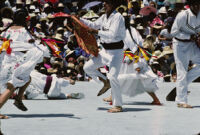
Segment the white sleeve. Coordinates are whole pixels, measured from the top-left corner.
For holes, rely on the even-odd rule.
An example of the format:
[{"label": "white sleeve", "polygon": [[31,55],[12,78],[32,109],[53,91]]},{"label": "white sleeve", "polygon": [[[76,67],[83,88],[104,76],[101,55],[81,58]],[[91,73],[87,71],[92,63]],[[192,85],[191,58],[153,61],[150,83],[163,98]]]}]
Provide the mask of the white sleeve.
[{"label": "white sleeve", "polygon": [[120,15],[117,15],[117,16],[113,18],[113,21],[111,26],[108,31],[106,31],[100,30],[98,33],[98,35],[102,38],[108,40],[106,39],[110,40],[108,39],[113,39],[118,36],[121,37],[122,35],[123,39],[122,40],[124,39],[126,34],[124,18]]},{"label": "white sleeve", "polygon": [[95,21],[94,22],[81,18],[80,17],[80,21],[87,25],[87,26],[92,28],[95,29],[100,29],[101,27],[104,15],[103,15]]},{"label": "white sleeve", "polygon": [[171,31],[171,35],[174,37],[176,37],[182,39],[190,39],[190,34],[188,34],[182,31],[181,30],[182,27],[185,27],[185,24],[187,20],[187,16],[186,11],[183,11],[181,12],[177,15],[172,27]]}]

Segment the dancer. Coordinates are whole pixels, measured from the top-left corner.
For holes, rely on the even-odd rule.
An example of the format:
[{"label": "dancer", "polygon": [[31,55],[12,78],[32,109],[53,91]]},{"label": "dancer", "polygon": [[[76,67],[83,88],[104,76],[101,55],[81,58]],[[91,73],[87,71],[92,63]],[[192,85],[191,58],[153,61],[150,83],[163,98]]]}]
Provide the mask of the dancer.
[{"label": "dancer", "polygon": [[[200,1],[198,0],[188,0],[188,5],[189,3],[190,8],[186,10],[179,13],[176,18],[172,27],[171,33],[174,38],[173,41],[174,54],[176,66],[177,74],[177,82],[176,84],[177,94],[176,98],[177,106],[183,108],[192,108],[192,106],[187,103],[187,98],[188,84],[190,83],[199,76],[200,76],[200,58],[199,53],[200,55],[200,50],[196,43],[195,42],[200,32]],[[190,59],[196,65],[195,67],[188,71],[188,67]]]},{"label": "dancer", "polygon": [[48,53],[48,49],[43,47],[44,46],[36,46],[27,29],[26,23],[26,19],[27,13],[23,10],[18,10],[14,15],[14,19],[12,24],[6,29],[5,29],[1,35],[2,37],[11,39],[9,44],[3,45],[2,43],[1,49],[2,53],[0,54],[1,56],[0,79],[0,85],[6,87],[6,90],[1,94],[0,99],[0,109],[17,88],[19,88],[19,90],[16,97],[15,98],[14,105],[19,109],[23,111],[27,111],[27,109],[23,103],[22,100],[23,94],[27,87],[31,81],[30,75],[31,71],[35,68],[35,65],[43,60],[44,53],[45,54],[49,55]]},{"label": "dancer", "polygon": [[[101,43],[103,47],[103,48],[99,53],[98,57],[94,57],[89,60],[84,66],[84,69],[87,74],[95,80],[99,77],[99,81],[100,80],[104,83],[104,87],[99,91],[98,96],[102,95],[104,93],[110,88],[111,88],[112,93],[113,105],[115,106],[107,111],[113,113],[118,112],[122,112],[122,98],[118,79],[117,79],[120,69],[122,63],[123,53],[123,47],[124,45],[123,40],[125,36],[125,30],[124,19],[122,15],[115,10],[118,5],[120,4],[119,1],[113,0],[104,0],[104,6],[106,13],[94,22],[82,19],[80,20],[90,27],[89,32],[93,34],[97,34],[100,38]],[[96,69],[105,65],[109,65],[109,70],[108,77],[105,76]]]},{"label": "dancer", "polygon": [[26,91],[25,94],[26,99],[63,99],[68,99],[70,98],[79,99],[85,96],[81,93],[75,93],[65,94],[60,91],[62,90],[66,90],[68,85],[70,84],[73,85],[75,84],[75,80],[73,80],[70,78],[58,78],[54,73],[52,76],[48,76],[40,73],[38,71],[34,70],[35,71],[32,71],[30,75],[32,79],[30,85],[28,86]]},{"label": "dancer", "polygon": [[[124,41],[125,45],[124,46],[124,50],[131,50],[129,51],[125,51],[125,55],[121,69],[118,79],[120,83],[120,87],[124,89],[122,89],[122,94],[132,97],[133,97],[144,92],[146,92],[152,97],[153,101],[151,104],[156,105],[161,105],[161,104],[155,93],[155,92],[158,88],[156,82],[157,84],[157,76],[156,76],[148,65],[145,59],[138,56],[138,46],[141,47],[142,45],[142,40],[141,36],[137,31],[137,30],[129,25],[129,19],[125,17],[126,31],[126,37]],[[105,101],[108,102],[113,102],[112,101],[110,97],[102,99]]]}]

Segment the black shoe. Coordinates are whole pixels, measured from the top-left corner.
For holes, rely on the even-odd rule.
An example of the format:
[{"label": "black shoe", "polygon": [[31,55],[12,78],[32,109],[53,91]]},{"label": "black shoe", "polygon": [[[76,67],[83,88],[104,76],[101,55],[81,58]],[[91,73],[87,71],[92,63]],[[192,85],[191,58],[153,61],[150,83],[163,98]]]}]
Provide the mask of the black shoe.
[{"label": "black shoe", "polygon": [[17,99],[15,99],[15,102],[13,104],[19,109],[23,111],[27,111],[28,110],[23,103],[23,102]]},{"label": "black shoe", "polygon": [[176,95],[176,88],[175,88],[172,90],[171,91],[166,97],[166,101],[175,101]]}]

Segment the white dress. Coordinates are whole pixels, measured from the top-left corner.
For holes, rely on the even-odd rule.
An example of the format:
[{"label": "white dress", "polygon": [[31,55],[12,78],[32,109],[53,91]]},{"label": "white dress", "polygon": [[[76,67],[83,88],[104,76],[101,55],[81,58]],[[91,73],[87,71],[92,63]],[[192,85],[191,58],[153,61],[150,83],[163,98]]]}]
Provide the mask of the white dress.
[{"label": "white dress", "polygon": [[[158,79],[156,75],[153,72],[146,62],[145,59],[141,58],[140,58],[138,63],[131,64],[133,64],[134,72],[125,74],[125,73],[119,75],[118,77],[122,91],[122,94],[132,97],[145,92],[154,92],[158,89],[157,85],[157,81]],[[139,74],[138,72],[134,70],[139,67],[141,70]]]},{"label": "white dress", "polygon": [[25,28],[15,29],[10,29],[10,28],[5,32],[3,32],[1,36],[5,38],[10,37],[11,41],[10,46],[12,50],[11,54],[7,54],[4,50],[0,55],[1,59],[0,72],[0,84],[1,86],[5,86],[5,84],[9,82],[13,84],[14,87],[20,87],[26,84],[30,79],[30,75],[31,71],[35,68],[35,65],[43,60],[43,57],[49,55],[49,52],[47,48],[41,45],[30,44],[28,41],[31,39],[30,35]]},{"label": "white dress", "polygon": [[[144,58],[140,58],[138,62],[134,64],[134,60],[132,63],[128,64],[124,62],[121,67],[120,73],[118,77],[119,83],[120,81],[120,85],[122,92],[122,94],[132,97],[145,92],[153,92],[157,90],[158,89],[157,84],[157,77],[153,72],[146,62]],[[133,41],[128,30],[126,32],[126,37],[124,41],[125,44],[124,49],[125,51],[128,47],[130,49],[132,53],[135,53],[138,47],[136,45]],[[131,28],[131,31],[134,39],[141,47],[142,45],[142,39],[139,33],[133,28]],[[136,70],[135,69],[139,67],[141,69],[140,73],[136,72]]]},{"label": "white dress", "polygon": [[[131,37],[130,33],[128,29],[126,30],[126,34],[125,38],[123,42],[124,42],[124,46],[123,50],[125,50],[129,48],[133,54],[134,52],[135,54],[135,50],[136,52],[138,48],[137,46],[134,42],[133,40],[134,39],[139,46],[142,46],[143,40],[141,36],[137,30],[133,27],[131,27],[131,32],[133,37],[133,39]],[[133,64],[128,65],[127,63],[123,63],[125,62],[123,61],[120,72],[120,74],[129,73],[130,73],[134,72]],[[127,58],[129,57],[125,57],[125,59]]]}]

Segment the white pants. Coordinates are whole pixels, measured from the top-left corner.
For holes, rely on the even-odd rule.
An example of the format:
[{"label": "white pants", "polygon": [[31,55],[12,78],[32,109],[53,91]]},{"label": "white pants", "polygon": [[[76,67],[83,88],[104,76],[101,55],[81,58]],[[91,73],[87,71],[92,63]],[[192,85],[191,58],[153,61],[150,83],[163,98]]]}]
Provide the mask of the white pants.
[{"label": "white pants", "polygon": [[[190,83],[198,77],[200,76],[200,50],[194,42],[181,42],[174,39],[173,43],[175,62],[176,62],[177,76],[177,85],[176,83],[177,93],[176,102],[179,103],[187,103],[187,98],[188,84]],[[188,71],[188,67],[190,59],[192,62],[193,63],[197,65],[197,66]]]},{"label": "white pants", "polygon": [[122,63],[123,55],[123,49],[108,50],[102,49],[97,57],[94,57],[87,62],[85,63],[84,67],[84,71],[91,77],[95,80],[98,78],[96,77],[101,77],[106,80],[107,79],[106,76],[105,76],[96,69],[105,65],[108,65],[109,67],[108,79],[110,80],[112,97],[113,105],[116,106],[122,106],[122,99],[118,77],[120,69]]}]

